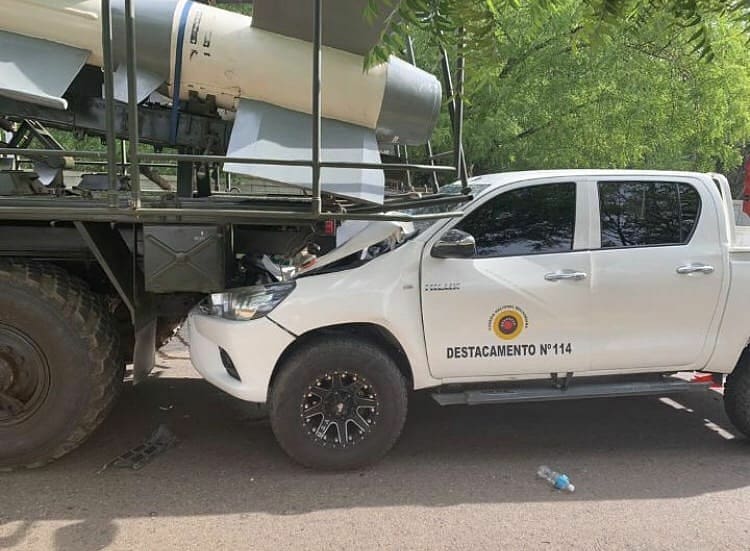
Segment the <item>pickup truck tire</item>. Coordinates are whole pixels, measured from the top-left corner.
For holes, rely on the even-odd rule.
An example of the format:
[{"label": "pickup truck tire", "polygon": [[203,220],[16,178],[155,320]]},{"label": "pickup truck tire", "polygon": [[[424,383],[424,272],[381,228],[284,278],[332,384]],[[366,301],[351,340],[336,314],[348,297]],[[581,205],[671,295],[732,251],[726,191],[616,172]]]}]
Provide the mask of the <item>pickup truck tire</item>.
[{"label": "pickup truck tire", "polygon": [[0,408],[0,471],[21,467],[38,467],[62,456],[79,446],[103,420],[113,404],[121,388],[125,366],[119,354],[119,344],[114,322],[100,298],[82,281],[53,265],[2,260],[0,264]]},{"label": "pickup truck tire", "polygon": [[408,400],[406,380],[389,354],[373,343],[349,337],[320,337],[292,353],[281,366],[271,391],[269,409],[271,425],[278,442],[291,458],[307,467],[326,470],[348,470],[360,468],[378,460],[390,450],[400,436],[406,417]]},{"label": "pickup truck tire", "polygon": [[750,439],[750,350],[746,349],[741,355],[737,365],[732,373],[726,378],[724,393],[724,403],[726,412],[731,422],[737,430]]}]

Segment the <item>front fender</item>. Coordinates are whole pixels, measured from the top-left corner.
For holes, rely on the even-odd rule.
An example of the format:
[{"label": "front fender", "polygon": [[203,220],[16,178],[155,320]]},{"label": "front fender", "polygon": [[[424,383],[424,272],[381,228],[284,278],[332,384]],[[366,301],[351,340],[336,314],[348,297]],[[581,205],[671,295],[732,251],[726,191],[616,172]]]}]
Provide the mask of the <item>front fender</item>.
[{"label": "front fender", "polygon": [[422,244],[418,242],[410,242],[355,269],[306,277],[298,279],[295,291],[269,315],[272,320],[296,335],[301,335],[321,328],[351,324],[370,324],[382,327],[395,336],[411,365],[415,388],[423,388],[440,384],[429,375],[422,322],[419,274],[419,261]]}]

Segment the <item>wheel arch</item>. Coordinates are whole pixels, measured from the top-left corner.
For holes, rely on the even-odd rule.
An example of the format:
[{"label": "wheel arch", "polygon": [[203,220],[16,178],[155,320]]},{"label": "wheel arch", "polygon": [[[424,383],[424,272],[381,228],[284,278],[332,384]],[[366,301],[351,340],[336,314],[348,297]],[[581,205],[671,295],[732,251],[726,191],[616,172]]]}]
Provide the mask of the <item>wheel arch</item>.
[{"label": "wheel arch", "polygon": [[750,347],[746,347],[742,352],[736,366],[730,374],[726,377],[724,385],[724,404],[725,410],[730,421],[736,429],[750,439]]},{"label": "wheel arch", "polygon": [[329,336],[344,336],[372,343],[387,352],[409,384],[410,388],[414,388],[414,377],[411,363],[403,347],[397,338],[386,328],[378,324],[365,322],[366,323],[345,323],[316,328],[300,335],[282,352],[276,363],[270,379],[268,387],[270,392],[278,375],[287,359],[293,354],[318,338]]}]

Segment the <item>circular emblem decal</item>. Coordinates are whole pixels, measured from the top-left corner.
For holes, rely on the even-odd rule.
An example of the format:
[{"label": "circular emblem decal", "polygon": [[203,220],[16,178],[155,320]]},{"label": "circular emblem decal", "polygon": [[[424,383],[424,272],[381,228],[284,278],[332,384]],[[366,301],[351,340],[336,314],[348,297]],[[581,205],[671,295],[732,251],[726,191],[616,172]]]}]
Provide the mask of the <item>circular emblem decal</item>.
[{"label": "circular emblem decal", "polygon": [[497,337],[503,340],[512,340],[518,337],[523,331],[527,325],[526,317],[520,309],[506,307],[495,312],[491,320],[491,329]]}]

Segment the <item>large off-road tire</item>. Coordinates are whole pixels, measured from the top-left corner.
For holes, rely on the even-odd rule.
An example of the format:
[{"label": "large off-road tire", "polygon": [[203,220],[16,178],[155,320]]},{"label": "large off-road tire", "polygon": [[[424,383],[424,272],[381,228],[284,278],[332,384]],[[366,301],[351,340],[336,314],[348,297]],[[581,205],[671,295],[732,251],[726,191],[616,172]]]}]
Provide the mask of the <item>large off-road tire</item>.
[{"label": "large off-road tire", "polygon": [[0,402],[0,469],[41,466],[68,453],[82,443],[105,418],[121,389],[124,365],[119,353],[119,344],[114,322],[99,297],[90,290],[85,283],[53,265],[0,260]]},{"label": "large off-road tire", "polygon": [[727,378],[725,382],[724,397],[724,404],[726,412],[733,426],[744,435],[750,438],[750,350],[746,349],[742,354],[733,372]]},{"label": "large off-road tire", "polygon": [[406,380],[391,357],[376,344],[353,338],[330,336],[312,341],[293,352],[281,366],[271,391],[269,412],[272,428],[281,447],[297,462],[307,467],[329,470],[346,470],[359,468],[378,460],[390,450],[400,435],[406,418],[408,398]]}]

